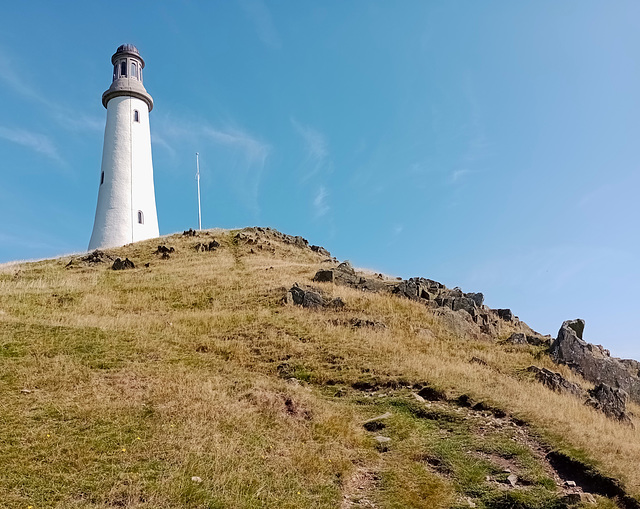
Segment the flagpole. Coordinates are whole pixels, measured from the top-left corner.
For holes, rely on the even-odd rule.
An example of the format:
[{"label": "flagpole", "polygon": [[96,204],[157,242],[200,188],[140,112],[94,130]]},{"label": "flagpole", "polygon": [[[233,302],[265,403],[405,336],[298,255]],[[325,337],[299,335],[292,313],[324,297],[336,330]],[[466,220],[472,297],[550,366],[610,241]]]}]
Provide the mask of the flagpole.
[{"label": "flagpole", "polygon": [[196,177],[197,181],[198,203],[198,229],[200,230],[202,229],[201,222],[201,208],[200,185],[200,181],[199,158],[199,154],[200,153],[196,152],[196,162],[197,170]]}]

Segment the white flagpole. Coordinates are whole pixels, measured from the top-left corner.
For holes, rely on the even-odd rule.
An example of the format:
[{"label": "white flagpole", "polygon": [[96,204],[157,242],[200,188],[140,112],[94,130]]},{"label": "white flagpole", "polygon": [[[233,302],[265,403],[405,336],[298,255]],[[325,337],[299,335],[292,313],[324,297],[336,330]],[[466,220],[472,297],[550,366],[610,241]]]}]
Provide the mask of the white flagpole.
[{"label": "white flagpole", "polygon": [[197,181],[198,203],[198,222],[199,228],[197,229],[201,230],[202,229],[201,222],[201,209],[200,186],[200,182],[199,159],[199,153],[196,152],[196,162],[197,170],[196,177]]}]

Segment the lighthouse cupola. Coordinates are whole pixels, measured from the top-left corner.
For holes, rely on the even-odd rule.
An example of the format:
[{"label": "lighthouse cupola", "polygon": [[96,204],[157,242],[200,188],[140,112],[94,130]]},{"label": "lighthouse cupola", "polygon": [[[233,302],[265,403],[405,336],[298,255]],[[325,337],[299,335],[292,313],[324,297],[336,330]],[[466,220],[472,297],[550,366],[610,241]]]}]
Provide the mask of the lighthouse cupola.
[{"label": "lighthouse cupola", "polygon": [[102,103],[106,107],[109,100],[120,95],[127,95],[139,98],[147,103],[149,112],[153,109],[153,99],[143,86],[143,71],[145,63],[138,50],[133,44],[125,44],[118,47],[111,59],[113,66],[113,78],[111,86],[102,96]]},{"label": "lighthouse cupola", "polygon": [[88,249],[114,247],[159,236],[154,187],[149,115],[153,107],[153,99],[143,86],[143,71],[145,63],[135,45],[125,44],[118,47],[111,59],[113,67],[112,83],[102,96],[102,104],[107,110],[101,170],[99,178],[98,197],[93,231]]}]

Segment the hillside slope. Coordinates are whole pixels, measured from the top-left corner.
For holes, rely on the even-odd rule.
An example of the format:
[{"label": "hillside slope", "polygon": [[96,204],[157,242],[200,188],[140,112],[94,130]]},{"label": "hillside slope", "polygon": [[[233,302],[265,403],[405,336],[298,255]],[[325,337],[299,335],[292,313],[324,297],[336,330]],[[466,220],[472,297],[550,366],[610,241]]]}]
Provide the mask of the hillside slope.
[{"label": "hillside slope", "polygon": [[[584,388],[593,387],[564,366],[554,365],[547,354],[548,346],[516,345],[503,341],[511,330],[507,327],[492,339],[467,334],[425,305],[383,291],[371,292],[311,280],[320,268],[335,267],[337,261],[269,228],[238,231],[209,230],[193,236],[180,234],[130,245],[91,257],[75,256],[0,268],[0,507],[272,508],[465,508],[640,507],[640,419],[631,416],[635,428],[615,421],[571,396],[553,392],[537,382],[527,368],[532,364],[555,371]],[[331,305],[316,310],[284,302],[294,284],[315,286]],[[111,270],[115,257],[131,259],[136,268]]]}]

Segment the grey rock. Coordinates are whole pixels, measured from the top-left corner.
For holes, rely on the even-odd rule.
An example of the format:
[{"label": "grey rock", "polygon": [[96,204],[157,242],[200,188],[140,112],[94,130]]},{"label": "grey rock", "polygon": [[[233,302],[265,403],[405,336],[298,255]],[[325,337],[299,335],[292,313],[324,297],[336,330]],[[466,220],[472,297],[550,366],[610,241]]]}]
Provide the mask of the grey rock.
[{"label": "grey rock", "polygon": [[556,392],[563,393],[568,393],[578,397],[583,397],[586,395],[586,391],[576,384],[569,381],[560,374],[549,370],[545,368],[540,368],[536,366],[531,366],[526,370],[533,373],[537,380],[550,389]]},{"label": "grey rock", "polygon": [[113,261],[113,258],[102,251],[98,250],[95,250],[84,257],[80,260],[88,264],[93,265],[101,263],[105,263]]},{"label": "grey rock", "polygon": [[511,335],[507,340],[508,343],[517,344],[528,344],[527,337],[524,333],[513,332]]},{"label": "grey rock", "polygon": [[334,270],[328,269],[329,270],[320,269],[315,275],[313,279],[313,281],[318,282],[329,282],[333,283],[334,281]]},{"label": "grey rock", "polygon": [[608,416],[618,420],[627,424],[632,424],[631,419],[626,410],[626,406],[628,395],[624,390],[611,387],[607,384],[601,383],[588,392],[592,399],[586,403],[603,411]]},{"label": "grey rock", "polygon": [[323,307],[325,303],[323,297],[318,293],[311,291],[306,291],[303,297],[302,306],[306,308],[311,308],[315,309]]},{"label": "grey rock", "polygon": [[628,393],[629,397],[636,402],[640,403],[640,378],[629,369],[629,363],[623,363],[618,359],[610,357],[609,352],[600,346],[587,343],[583,339],[579,338],[576,329],[581,332],[584,327],[584,320],[570,320],[563,323],[556,339],[550,347],[550,355],[555,362],[566,364],[572,369],[594,384],[604,383],[612,387],[619,388]]},{"label": "grey rock", "polygon": [[127,258],[126,257],[123,261],[121,258],[116,258],[112,266],[113,271],[114,270],[122,270],[131,269],[135,268],[135,267],[134,263]]},{"label": "grey rock", "polygon": [[320,246],[315,245],[311,245],[311,250],[320,254],[324,256],[329,257],[331,256],[329,251],[324,248]]},{"label": "grey rock", "polygon": [[499,317],[500,318],[505,321],[511,322],[514,321],[515,316],[514,316],[513,312],[509,309],[496,309],[495,311]]}]

